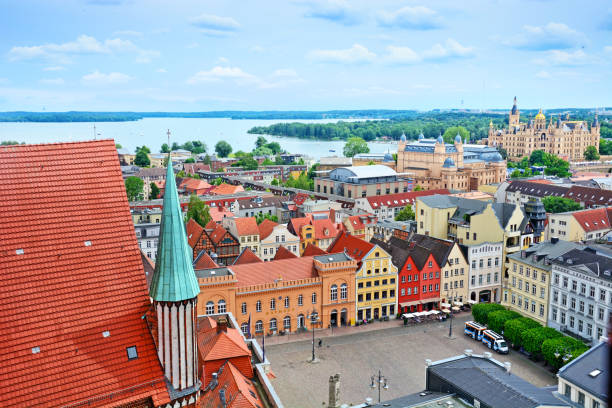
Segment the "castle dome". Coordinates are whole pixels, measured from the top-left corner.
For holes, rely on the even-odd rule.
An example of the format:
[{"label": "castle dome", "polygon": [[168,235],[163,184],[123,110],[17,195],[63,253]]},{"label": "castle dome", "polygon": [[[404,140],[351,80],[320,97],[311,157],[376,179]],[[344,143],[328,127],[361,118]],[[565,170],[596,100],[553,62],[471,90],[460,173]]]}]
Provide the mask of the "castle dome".
[{"label": "castle dome", "polygon": [[444,141],[442,135],[440,134],[437,139],[437,143],[444,144]]},{"label": "castle dome", "polygon": [[503,158],[499,152],[486,152],[488,153],[484,153],[481,155],[481,159],[487,161],[492,162],[496,162],[503,161]]},{"label": "castle dome", "polygon": [[459,143],[459,145],[462,141],[460,134],[458,133],[455,138],[455,143]]},{"label": "castle dome", "polygon": [[535,120],[541,120],[545,121],[545,116],[542,112],[542,110],[540,107],[539,113],[535,116]]},{"label": "castle dome", "polygon": [[401,142],[405,142],[406,141],[406,137],[405,133],[402,133],[401,138],[400,137]]},{"label": "castle dome", "polygon": [[452,158],[448,157],[449,158],[446,158],[442,167],[444,168],[448,168],[455,167],[455,164]]},{"label": "castle dome", "polygon": [[393,162],[394,160],[393,155],[388,152],[384,155],[384,157],[383,161],[386,162]]}]

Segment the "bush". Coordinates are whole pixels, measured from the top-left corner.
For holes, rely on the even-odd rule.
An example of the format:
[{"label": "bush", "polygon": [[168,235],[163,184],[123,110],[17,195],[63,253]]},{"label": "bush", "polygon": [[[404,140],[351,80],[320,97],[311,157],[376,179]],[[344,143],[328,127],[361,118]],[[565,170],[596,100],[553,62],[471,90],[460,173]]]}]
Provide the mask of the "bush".
[{"label": "bush", "polygon": [[515,311],[505,310],[500,310],[489,313],[487,320],[488,320],[488,328],[500,334],[503,334],[505,322],[509,320],[516,319],[522,316]]},{"label": "bush", "polygon": [[544,341],[555,338],[562,337],[562,334],[558,331],[552,328],[548,327],[538,327],[524,331],[520,337],[520,341],[522,346],[525,350],[533,355],[541,354],[542,350],[542,345]]},{"label": "bush", "polygon": [[[577,357],[586,351],[589,348],[577,339],[566,336],[545,340],[542,344],[542,354],[546,362],[552,367],[557,370]],[[569,351],[571,357],[566,361],[563,360],[563,354]],[[555,357],[555,353],[560,353],[559,357]]]},{"label": "bush", "polygon": [[487,324],[487,321],[489,313],[500,310],[506,310],[502,305],[494,303],[480,303],[472,306],[472,314],[476,322],[483,324]]},{"label": "bush", "polygon": [[539,323],[532,319],[525,317],[521,317],[515,319],[507,320],[504,325],[504,337],[511,343],[516,347],[521,347],[521,336],[523,332],[530,329],[535,328],[542,327]]}]

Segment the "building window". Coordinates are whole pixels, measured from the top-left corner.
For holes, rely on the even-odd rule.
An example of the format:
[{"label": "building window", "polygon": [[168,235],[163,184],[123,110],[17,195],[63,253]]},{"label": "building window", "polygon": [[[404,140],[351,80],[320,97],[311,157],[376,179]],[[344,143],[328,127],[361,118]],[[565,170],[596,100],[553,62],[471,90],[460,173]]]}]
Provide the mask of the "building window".
[{"label": "building window", "polygon": [[244,335],[247,335],[249,330],[248,326],[248,322],[247,324],[246,322],[241,324],[241,330]]},{"label": "building window", "polygon": [[289,316],[285,316],[283,320],[283,325],[284,329],[289,330],[291,329],[291,318]]},{"label": "building window", "polygon": [[212,314],[214,314],[214,302],[210,301],[206,303],[206,313],[207,315]]},{"label": "building window", "polygon": [[255,325],[255,332],[258,333],[262,333],[263,331],[263,322],[260,320],[258,320]]},{"label": "building window", "polygon": [[341,286],[340,295],[341,299],[346,300],[348,296],[348,289],[347,284],[342,284]]},{"label": "building window", "polygon": [[290,304],[290,299],[287,295],[284,299],[284,306],[285,308],[289,308]]},{"label": "building window", "polygon": [[226,302],[224,300],[220,300],[218,303],[218,313],[226,313]]},{"label": "building window", "polygon": [[317,296],[315,292],[313,292],[311,298],[312,304],[316,304],[317,302]]},{"label": "building window", "polygon": [[540,305],[539,310],[539,314],[541,317],[544,316],[544,310],[545,312],[544,305]]},{"label": "building window", "polygon": [[256,312],[261,312],[262,308],[261,306],[261,302],[259,299],[256,303]]},{"label": "building window", "polygon": [[270,301],[270,308],[271,310],[275,310],[275,306],[276,300],[273,298],[271,298]]},{"label": "building window", "polygon": [[241,312],[242,314],[246,314],[247,312],[247,305],[244,301],[241,305]]},{"label": "building window", "polygon": [[270,330],[272,331],[276,331],[277,329],[277,320],[274,318],[273,317],[270,321]]},{"label": "building window", "polygon": [[338,297],[338,295],[337,284],[336,286],[335,284],[331,286],[330,293],[330,299],[333,301],[337,301]]},{"label": "building window", "polygon": [[566,383],[564,389],[564,395],[571,400],[571,387],[570,385]]},{"label": "building window", "polygon": [[298,306],[302,306],[303,304],[303,295],[299,294],[301,295],[298,295]]},{"label": "building window", "polygon": [[585,394],[583,392],[579,391],[578,394],[578,398],[577,402],[580,407],[584,407],[585,401]]}]

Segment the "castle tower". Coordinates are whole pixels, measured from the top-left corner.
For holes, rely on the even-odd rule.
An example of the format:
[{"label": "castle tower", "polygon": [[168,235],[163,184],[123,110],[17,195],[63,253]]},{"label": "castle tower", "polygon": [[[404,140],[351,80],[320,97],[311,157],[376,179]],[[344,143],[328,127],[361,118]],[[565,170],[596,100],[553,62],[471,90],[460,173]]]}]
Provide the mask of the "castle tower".
[{"label": "castle tower", "polygon": [[514,99],[513,106],[510,112],[509,117],[509,127],[518,126],[519,124],[520,114],[519,110],[517,106],[517,99],[515,95]]},{"label": "castle tower", "polygon": [[541,130],[545,128],[546,126],[546,120],[545,116],[542,112],[542,109],[540,108],[539,112],[535,117],[534,125],[536,130]]},{"label": "castle tower", "polygon": [[191,251],[188,245],[171,159],[169,155],[158,248],[154,272],[149,292],[156,312],[158,337],[157,341],[158,357],[163,368],[170,392],[174,389],[179,396],[170,403],[173,408],[195,403],[199,394],[200,384],[198,375],[196,329],[197,298],[200,291],[198,281],[192,265]]},{"label": "castle tower", "polygon": [[591,132],[594,133],[599,131],[600,125],[598,118],[598,114],[596,111],[595,114],[594,120],[591,126]]}]

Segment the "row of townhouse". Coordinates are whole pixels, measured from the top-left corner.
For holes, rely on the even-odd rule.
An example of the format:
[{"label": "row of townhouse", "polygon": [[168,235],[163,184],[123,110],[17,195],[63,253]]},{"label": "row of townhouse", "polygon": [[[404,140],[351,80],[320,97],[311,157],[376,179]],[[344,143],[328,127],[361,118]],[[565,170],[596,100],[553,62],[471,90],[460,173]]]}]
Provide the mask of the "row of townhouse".
[{"label": "row of townhouse", "polygon": [[572,185],[562,185],[549,183],[545,180],[533,181],[526,181],[516,180],[509,183],[502,183],[496,195],[498,201],[513,204],[523,205],[531,198],[536,198],[541,199],[549,196],[562,197],[574,200],[582,206],[588,208],[612,205],[612,191],[608,190],[574,184]]}]

